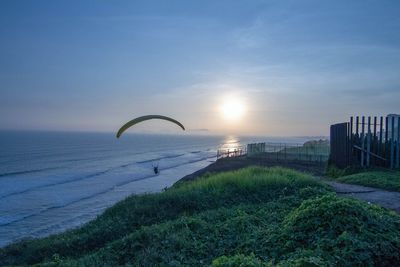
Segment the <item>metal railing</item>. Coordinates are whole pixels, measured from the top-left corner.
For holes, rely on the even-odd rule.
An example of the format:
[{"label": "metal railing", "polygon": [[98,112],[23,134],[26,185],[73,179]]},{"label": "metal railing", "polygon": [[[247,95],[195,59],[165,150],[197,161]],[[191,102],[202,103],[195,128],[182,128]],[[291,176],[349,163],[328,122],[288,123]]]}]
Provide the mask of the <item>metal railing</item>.
[{"label": "metal railing", "polygon": [[247,146],[237,146],[239,147],[232,148],[218,149],[217,152],[217,159],[231,157],[237,157],[247,155]]}]

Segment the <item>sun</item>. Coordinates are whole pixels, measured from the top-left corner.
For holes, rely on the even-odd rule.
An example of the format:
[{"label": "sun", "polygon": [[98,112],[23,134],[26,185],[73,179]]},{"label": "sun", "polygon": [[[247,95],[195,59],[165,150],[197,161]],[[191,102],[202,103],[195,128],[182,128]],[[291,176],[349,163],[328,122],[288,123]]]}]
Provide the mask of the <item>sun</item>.
[{"label": "sun", "polygon": [[220,107],[220,110],[223,118],[229,121],[237,121],[241,119],[244,115],[245,111],[245,106],[243,102],[239,97],[229,96],[230,97],[225,97]]}]

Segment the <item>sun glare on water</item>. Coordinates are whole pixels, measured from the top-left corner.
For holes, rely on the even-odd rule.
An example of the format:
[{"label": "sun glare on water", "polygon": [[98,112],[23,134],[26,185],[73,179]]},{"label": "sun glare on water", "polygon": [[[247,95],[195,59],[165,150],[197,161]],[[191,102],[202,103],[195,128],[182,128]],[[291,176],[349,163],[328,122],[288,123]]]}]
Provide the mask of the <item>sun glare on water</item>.
[{"label": "sun glare on water", "polygon": [[241,99],[237,97],[226,97],[223,101],[223,102],[220,109],[222,114],[223,118],[229,121],[236,121],[240,120],[243,116],[245,112],[245,106]]}]

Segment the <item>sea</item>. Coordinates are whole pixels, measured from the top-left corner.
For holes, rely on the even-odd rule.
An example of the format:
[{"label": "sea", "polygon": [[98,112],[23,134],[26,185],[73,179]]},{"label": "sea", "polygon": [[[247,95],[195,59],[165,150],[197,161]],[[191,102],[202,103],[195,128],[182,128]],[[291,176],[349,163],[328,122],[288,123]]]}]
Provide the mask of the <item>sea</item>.
[{"label": "sea", "polygon": [[[272,142],[301,143],[314,138],[310,137],[245,137],[235,136],[183,135],[126,134],[117,140],[113,133],[44,132],[38,131],[0,131],[0,247],[19,240],[46,236],[79,226],[95,218],[107,208],[131,195],[158,192],[171,186],[182,177],[205,167],[215,161],[218,149],[235,148],[253,142]],[[158,166],[159,174],[154,173],[153,166]]]}]

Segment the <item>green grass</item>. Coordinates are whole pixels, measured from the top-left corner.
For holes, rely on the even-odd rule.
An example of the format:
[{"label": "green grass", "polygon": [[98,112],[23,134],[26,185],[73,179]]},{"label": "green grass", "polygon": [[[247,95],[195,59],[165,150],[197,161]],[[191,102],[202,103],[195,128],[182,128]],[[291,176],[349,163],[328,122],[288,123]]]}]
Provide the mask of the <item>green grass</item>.
[{"label": "green grass", "polygon": [[376,170],[374,171],[366,171],[354,174],[337,177],[336,180],[340,182],[360,185],[378,188],[384,189],[392,191],[400,191],[400,171],[392,171]]},{"label": "green grass", "polygon": [[46,238],[17,243],[0,250],[0,265],[36,264],[46,266],[229,266],[371,266],[375,265],[388,266],[396,265],[400,260],[400,216],[381,208],[354,200],[338,198],[327,188],[308,175],[281,168],[270,168],[250,167],[241,170],[210,175],[206,178],[181,184],[161,193],[130,197],[109,209],[95,220],[78,229]]}]

